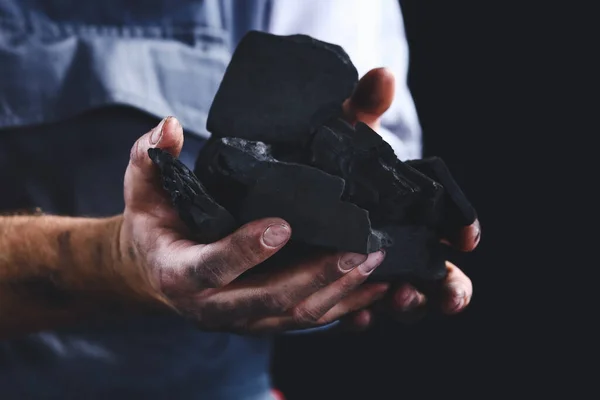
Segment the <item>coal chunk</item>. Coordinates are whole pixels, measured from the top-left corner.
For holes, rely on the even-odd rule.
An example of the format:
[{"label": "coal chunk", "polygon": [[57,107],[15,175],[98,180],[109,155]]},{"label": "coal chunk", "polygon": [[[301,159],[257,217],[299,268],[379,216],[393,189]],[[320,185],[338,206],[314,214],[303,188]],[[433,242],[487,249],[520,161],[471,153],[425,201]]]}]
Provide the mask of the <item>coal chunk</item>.
[{"label": "coal chunk", "polygon": [[192,231],[204,234],[204,242],[210,242],[221,238],[246,222],[265,217],[281,217],[292,225],[292,238],[285,247],[255,270],[284,267],[305,258],[334,251],[368,253],[385,248],[388,256],[368,279],[373,280],[439,281],[446,275],[444,246],[439,239],[452,230],[468,225],[475,220],[475,211],[440,158],[401,162],[384,139],[364,123],[350,124],[342,120],[342,105],[356,87],[358,75],[348,56],[341,47],[302,35],[280,36],[251,31],[242,39],[233,56],[209,112],[206,126],[212,135],[198,155],[193,173],[168,154],[153,149],[149,154],[160,169],[164,188],[170,193],[173,203]]},{"label": "coal chunk", "polygon": [[326,172],[342,177],[346,183],[344,199],[360,206],[370,212],[370,219],[374,225],[395,223],[402,224],[419,224],[436,225],[440,216],[440,201],[444,188],[435,181],[408,165],[398,160],[392,148],[374,131],[367,125],[360,122],[354,127],[337,119],[318,129],[311,143],[309,164]]},{"label": "coal chunk", "polygon": [[386,257],[382,263],[369,277],[369,281],[385,281],[400,280],[412,282],[418,287],[424,282],[442,280],[447,274],[445,263],[447,248],[441,244],[437,229],[423,225],[389,225],[381,228],[393,240],[393,245],[386,248]]},{"label": "coal chunk", "polygon": [[305,144],[310,138],[309,133],[332,117],[340,115],[343,101],[351,95],[358,80],[358,74],[345,51],[339,46],[323,42],[306,35],[279,36],[252,30],[242,38],[233,55],[211,106],[206,127],[213,135],[221,137],[237,137],[269,143],[285,143],[289,145]]},{"label": "coal chunk", "polygon": [[[347,201],[340,200],[345,189],[345,183],[353,177],[352,169],[348,170],[347,180],[307,165],[281,162],[273,157],[271,146],[261,142],[253,142],[238,138],[212,138],[200,153],[194,169],[207,188],[221,204],[225,204],[240,224],[261,218],[277,216],[290,223],[293,232],[291,242],[264,266],[275,268],[293,264],[303,256],[329,251],[348,251],[366,254],[386,247],[388,256],[372,275],[371,280],[411,279],[430,280],[439,279],[446,275],[444,252],[435,227],[424,224],[410,224],[408,218],[396,222],[387,220],[374,229],[369,218],[369,211]],[[379,173],[389,173],[387,169],[377,164],[375,169],[363,171],[365,179]],[[332,163],[333,166],[345,165],[351,158],[343,156],[338,160],[341,164]],[[350,146],[345,150],[352,156],[354,147]],[[441,191],[441,187],[435,183],[436,191]],[[334,146],[335,149],[342,150],[343,146]],[[322,150],[327,150],[326,146],[318,146]],[[325,152],[332,155],[336,152]]]},{"label": "coal chunk", "polygon": [[444,231],[452,231],[464,226],[468,226],[475,222],[477,216],[476,211],[460,187],[454,179],[444,161],[438,157],[430,157],[423,159],[406,161],[406,164],[410,166],[438,182],[444,187],[444,209],[442,215],[443,221],[439,222],[444,225]]},{"label": "coal chunk", "polygon": [[236,222],[232,215],[209,195],[194,173],[180,161],[164,150],[157,148],[150,148],[148,152],[150,159],[159,169],[163,188],[170,194],[171,200],[180,217],[193,233],[195,238],[203,243],[210,243],[218,240],[230,234],[236,227]]},{"label": "coal chunk", "polygon": [[298,241],[331,249],[361,253],[368,253],[379,249],[388,243],[385,233],[372,231],[367,211],[354,204],[341,200],[345,184],[343,179],[310,166],[277,161],[271,154],[271,147],[261,142],[254,142],[239,138],[220,138],[212,140],[202,151],[196,163],[195,171],[218,201],[227,204],[229,210],[240,224],[263,218],[277,216],[287,221],[292,227],[292,240]]}]

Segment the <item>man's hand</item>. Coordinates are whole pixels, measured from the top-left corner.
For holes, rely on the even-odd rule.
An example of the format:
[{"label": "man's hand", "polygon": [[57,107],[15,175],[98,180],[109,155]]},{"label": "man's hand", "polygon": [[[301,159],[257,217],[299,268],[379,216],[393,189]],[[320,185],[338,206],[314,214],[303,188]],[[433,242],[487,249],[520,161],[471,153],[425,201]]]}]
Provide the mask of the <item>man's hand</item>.
[{"label": "man's hand", "polygon": [[[183,143],[182,128],[175,118],[168,118],[134,144],[125,177],[124,190],[126,208],[123,215],[103,219],[54,216],[20,216],[0,217],[0,338],[56,327],[79,319],[108,314],[123,315],[166,307],[197,321],[201,328],[240,332],[275,332],[323,325],[349,315],[359,327],[368,325],[371,315],[366,309],[389,290],[387,284],[362,284],[382,261],[385,254],[379,251],[368,256],[357,254],[329,254],[292,267],[262,275],[240,276],[283,248],[294,229],[281,219],[272,218],[251,222],[220,241],[209,244],[197,244],[185,238],[190,236],[160,185],[158,173],[147,154],[148,148],[157,146],[178,157]],[[350,121],[362,120],[377,128],[379,117],[390,105],[393,94],[393,78],[387,71],[380,69],[369,72],[361,81],[354,95],[344,106]],[[443,310],[448,313],[458,312],[468,305],[472,294],[472,283],[458,268],[448,263],[449,274],[444,286]],[[406,310],[420,308],[427,299],[408,284],[394,294],[396,310]],[[463,251],[471,251],[479,242],[479,226],[477,222],[447,240]]]},{"label": "man's hand", "polygon": [[124,189],[126,206],[120,236],[120,245],[124,268],[142,268],[148,278],[149,287],[143,291],[152,293],[155,300],[197,321],[202,329],[241,332],[272,332],[318,326],[334,321],[351,312],[365,308],[383,295],[387,288],[386,284],[360,286],[370,273],[383,261],[384,252],[377,252],[369,255],[351,254],[330,254],[277,272],[249,277],[239,277],[246,271],[261,263],[282,248],[290,237],[293,228],[281,219],[272,218],[251,222],[225,238],[212,244],[198,244],[186,239],[186,229],[160,185],[158,173],[148,156],[147,149],[157,146],[178,157],[183,144],[183,129],[175,118],[166,118],[153,130],[140,138],[132,148],[130,162],[125,175]]},{"label": "man's hand", "polygon": [[[395,81],[391,72],[383,68],[378,68],[370,71],[361,79],[352,97],[345,102],[344,111],[346,119],[351,122],[362,121],[377,131],[380,127],[380,119],[383,113],[391,106],[394,96]],[[465,309],[470,302],[473,292],[473,287],[470,279],[456,266],[450,262],[446,262],[448,273],[443,286],[442,302],[439,306],[445,314],[455,314]],[[410,284],[404,284],[392,294],[392,308],[399,319],[412,320],[414,315],[419,315],[427,301],[426,297]],[[475,249],[480,239],[480,225],[477,219],[472,225],[464,228],[451,237],[442,240],[461,251],[469,252]],[[372,312],[368,310],[361,310],[347,317],[345,322],[352,324],[354,328],[364,329],[369,325],[372,318]]]},{"label": "man's hand", "polygon": [[202,329],[246,333],[274,332],[307,328],[326,324],[368,306],[383,295],[388,288],[386,284],[360,286],[370,274],[383,260],[384,252],[369,254],[328,254],[276,271],[240,276],[280,250],[289,239],[293,228],[282,219],[269,218],[249,223],[218,242],[200,245],[185,238],[190,236],[161,186],[158,172],[148,156],[148,148],[157,146],[178,157],[183,144],[183,130],[175,118],[167,118],[153,130],[142,136],[132,147],[124,182],[125,209],[123,214],[108,218],[84,218],[44,215],[0,217],[0,339],[47,329],[52,329],[87,318],[126,317],[135,313],[176,312],[196,321]]}]

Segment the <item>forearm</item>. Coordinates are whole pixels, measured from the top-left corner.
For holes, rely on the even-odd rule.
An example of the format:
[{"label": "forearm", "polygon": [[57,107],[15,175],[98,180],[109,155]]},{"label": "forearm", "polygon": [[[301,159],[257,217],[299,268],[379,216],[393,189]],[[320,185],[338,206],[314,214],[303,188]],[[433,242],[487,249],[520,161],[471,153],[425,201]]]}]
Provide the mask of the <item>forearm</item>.
[{"label": "forearm", "polygon": [[135,251],[120,242],[122,216],[101,219],[43,216],[16,216],[0,217],[0,337],[4,337],[58,326],[83,318],[117,315],[141,310],[152,304],[151,286],[147,281],[147,273],[137,265]]}]

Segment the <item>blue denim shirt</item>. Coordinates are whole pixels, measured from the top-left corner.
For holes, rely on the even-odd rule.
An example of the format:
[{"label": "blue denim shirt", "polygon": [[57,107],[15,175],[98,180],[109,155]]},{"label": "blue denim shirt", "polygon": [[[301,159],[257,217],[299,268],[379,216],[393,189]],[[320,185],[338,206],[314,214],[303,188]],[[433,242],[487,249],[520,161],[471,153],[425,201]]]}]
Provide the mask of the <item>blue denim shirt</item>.
[{"label": "blue denim shirt", "polygon": [[[0,211],[37,206],[51,213],[94,216],[112,215],[123,211],[122,182],[131,144],[166,115],[177,115],[187,134],[181,160],[191,166],[205,135],[205,118],[236,41],[247,29],[261,29],[268,8],[265,1],[243,1],[234,9],[232,1],[147,0],[143,2],[62,0],[0,0]],[[115,323],[83,323],[53,332],[42,332],[15,340],[0,342],[0,399],[136,399],[269,399],[269,339],[203,332],[175,316],[137,318]]]},{"label": "blue denim shirt", "polygon": [[[397,0],[305,0],[294,2],[271,0],[153,0],[136,1],[106,0],[0,0],[0,211],[38,206],[50,213],[93,216],[112,215],[123,211],[122,182],[131,144],[166,115],[175,115],[182,123],[186,136],[181,159],[190,166],[208,133],[205,128],[206,114],[236,43],[250,29],[266,30],[280,34],[303,33],[344,45],[361,73],[378,66],[390,66],[398,76],[395,105],[385,114],[381,132],[401,157],[418,157],[420,150],[420,131],[413,103],[405,83],[407,64],[406,44]],[[270,344],[268,339],[202,332],[177,317],[145,317],[110,324],[86,323],[52,332],[43,332],[11,341],[0,342],[0,399],[165,399],[253,400],[270,398],[269,368]]]}]

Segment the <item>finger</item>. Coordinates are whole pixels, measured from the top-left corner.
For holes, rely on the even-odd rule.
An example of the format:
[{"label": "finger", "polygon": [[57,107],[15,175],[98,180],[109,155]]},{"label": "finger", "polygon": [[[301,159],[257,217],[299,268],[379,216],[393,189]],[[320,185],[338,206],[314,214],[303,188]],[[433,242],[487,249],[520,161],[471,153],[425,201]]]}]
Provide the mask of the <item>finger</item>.
[{"label": "finger", "polygon": [[337,304],[321,317],[317,324],[326,324],[337,320],[350,313],[366,308],[383,297],[389,288],[389,286],[385,284],[374,284],[364,286],[357,289]]},{"label": "finger", "polygon": [[316,320],[302,318],[298,320],[297,316],[288,315],[263,318],[248,324],[247,328],[253,331],[268,332],[276,332],[295,329],[305,329],[317,326],[325,325],[337,320],[348,314],[358,311],[367,307],[384,296],[387,289],[386,285],[366,285],[358,288],[327,312],[323,316]]},{"label": "finger", "polygon": [[[373,264],[382,262],[377,256],[369,256],[353,253],[322,256],[315,260],[301,263],[295,266],[276,273],[257,277],[250,279],[235,281],[207,297],[198,298],[198,303],[204,316],[209,315],[227,315],[231,322],[242,320],[255,320],[266,317],[288,315],[288,325],[292,327],[294,317],[309,319],[308,315],[298,316],[291,312],[298,304],[304,301],[316,292],[336,281],[360,265],[366,270],[373,268]],[[214,286],[223,282],[207,282]],[[324,312],[333,305],[330,305]]]},{"label": "finger", "polygon": [[406,283],[399,287],[394,293],[392,297],[392,306],[394,311],[402,313],[410,312],[422,307],[426,304],[426,297],[420,292],[410,284]]},{"label": "finger", "polygon": [[366,330],[372,323],[373,317],[373,313],[367,309],[363,309],[358,311],[351,313],[341,319],[341,323],[335,327],[335,331],[350,332],[362,332]]},{"label": "finger", "polygon": [[[362,264],[331,284],[318,291],[294,307],[292,316],[300,325],[316,323],[327,313],[345,298],[367,279],[370,274],[383,262],[385,255],[381,250],[370,254],[368,258]],[[379,284],[375,286],[384,291],[389,287],[387,284]]]},{"label": "finger", "polygon": [[481,237],[481,228],[480,223],[477,218],[474,223],[468,226],[461,228],[457,233],[446,239],[442,240],[443,243],[450,245],[454,247],[460,251],[467,252],[473,251],[478,245],[480,241]]},{"label": "finger", "polygon": [[142,201],[147,204],[155,200],[163,202],[166,197],[160,186],[157,172],[152,163],[148,155],[148,149],[155,147],[161,148],[169,152],[175,156],[179,156],[183,143],[183,131],[181,126],[175,117],[167,117],[160,122],[156,127],[139,138],[131,148],[130,157],[130,161],[126,171],[124,188],[126,204],[130,205],[136,201],[138,202]]},{"label": "finger", "polygon": [[173,282],[183,281],[187,283],[184,289],[188,291],[196,291],[209,288],[218,288],[227,285],[244,272],[268,259],[285,245],[291,236],[291,228],[284,220],[277,218],[268,218],[249,223],[243,226],[230,235],[214,243],[185,247],[178,252],[179,261],[184,267],[172,271],[170,278]]},{"label": "finger", "polygon": [[405,324],[413,324],[424,318],[427,313],[426,305],[428,301],[425,295],[419,291],[413,286],[409,284],[403,284],[392,293],[390,300],[389,308],[382,312],[390,313],[392,318],[396,321]]},{"label": "finger", "polygon": [[274,310],[270,311],[286,311],[299,304],[318,291],[330,285],[360,266],[364,271],[374,267],[378,260],[377,252],[369,255],[354,253],[338,253],[331,255],[324,255],[312,260],[303,261],[292,267],[266,278],[264,285],[270,288],[270,294],[276,299],[274,304],[284,309]]},{"label": "finger", "polygon": [[443,292],[442,311],[448,314],[454,314],[460,312],[465,309],[470,302],[473,292],[472,282],[460,269],[450,262],[446,262],[446,266],[448,273],[444,285]]},{"label": "finger", "polygon": [[[392,315],[395,320],[407,324],[413,323],[423,318],[426,314],[425,306],[427,302],[426,296],[409,284],[402,284],[399,288],[395,289],[390,297]],[[345,318],[339,329],[348,330],[364,330],[371,324],[373,317],[373,313],[381,312],[390,313],[389,303],[386,307],[382,307],[378,311],[376,306],[368,311],[364,310],[354,315],[351,315]]]},{"label": "finger", "polygon": [[343,106],[344,114],[347,120],[352,123],[359,121],[366,123],[373,129],[377,130],[380,118],[383,114],[391,105],[394,97],[395,87],[395,80],[392,72],[385,68],[377,68],[370,71],[361,78],[354,92],[350,98],[344,102]]}]

